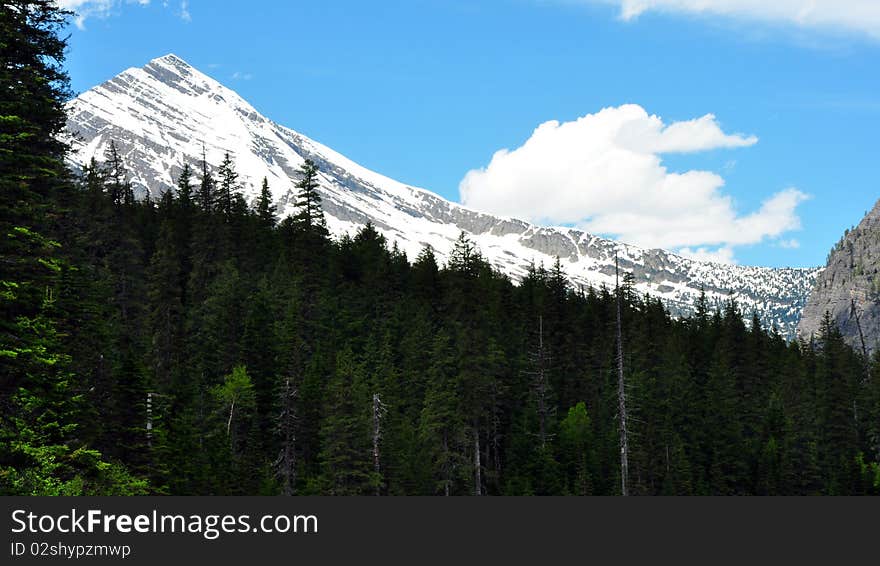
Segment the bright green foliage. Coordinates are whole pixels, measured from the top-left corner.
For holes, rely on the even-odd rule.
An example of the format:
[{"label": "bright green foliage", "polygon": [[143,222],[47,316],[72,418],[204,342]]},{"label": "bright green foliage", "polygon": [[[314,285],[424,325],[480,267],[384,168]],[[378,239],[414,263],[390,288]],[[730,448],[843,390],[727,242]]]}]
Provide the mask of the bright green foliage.
[{"label": "bright green foliage", "polygon": [[226,424],[226,433],[231,439],[236,429],[241,428],[241,423],[246,420],[250,413],[255,408],[256,400],[252,383],[245,366],[235,366],[230,374],[226,375],[222,384],[217,386],[213,390],[213,394],[219,403],[223,411],[228,413]]},{"label": "bright green foliage", "polygon": [[593,491],[595,468],[595,450],[592,425],[584,402],[580,402],[575,406],[570,408],[567,415],[560,424],[560,458],[566,477],[566,486],[569,492],[576,495],[590,495]]}]

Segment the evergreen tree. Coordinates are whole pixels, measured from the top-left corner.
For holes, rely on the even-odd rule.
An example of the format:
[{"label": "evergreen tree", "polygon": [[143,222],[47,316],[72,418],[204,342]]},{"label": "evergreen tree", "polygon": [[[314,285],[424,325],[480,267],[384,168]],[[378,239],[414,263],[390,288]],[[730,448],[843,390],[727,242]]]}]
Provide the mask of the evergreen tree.
[{"label": "evergreen tree", "polygon": [[857,430],[854,421],[852,383],[853,377],[859,375],[859,370],[854,353],[844,342],[841,332],[827,311],[820,326],[819,339],[819,357],[816,377],[820,403],[819,417],[823,434],[822,444],[825,449],[821,456],[827,492],[833,494],[851,494],[851,483],[854,473],[853,467],[857,453]]},{"label": "evergreen tree", "polygon": [[362,366],[356,362],[352,353],[347,349],[338,353],[335,371],[327,386],[324,418],[321,425],[322,450],[319,457],[322,464],[324,488],[329,495],[362,495],[370,493],[372,469],[370,440],[371,430],[371,399]]},{"label": "evergreen tree", "polygon": [[59,302],[58,294],[70,268],[61,255],[75,256],[52,237],[61,202],[69,203],[70,180],[64,164],[66,146],[57,139],[66,119],[63,105],[68,95],[68,81],[63,69],[65,41],[58,36],[69,13],[58,8],[56,3],[46,0],[12,0],[0,8],[0,92],[0,172],[0,311],[0,415],[0,494],[49,494],[144,493],[147,484],[131,477],[125,469],[109,463],[81,437],[82,407],[66,337],[58,333],[72,314],[59,309],[59,305],[73,305],[72,301]]},{"label": "evergreen tree", "polygon": [[260,194],[257,201],[256,208],[257,217],[263,226],[271,228],[276,224],[277,220],[276,212],[277,208],[272,201],[272,196],[269,188],[268,181],[264,176]]},{"label": "evergreen tree", "polygon": [[432,463],[432,469],[430,473],[431,483],[428,487],[428,493],[437,493],[445,495],[457,494],[461,488],[462,476],[468,460],[464,452],[466,444],[466,428],[460,408],[461,403],[456,382],[456,364],[450,338],[442,332],[435,337],[430,358],[434,361],[428,375],[428,387],[420,417],[419,438],[424,448],[426,461]]},{"label": "evergreen tree", "polygon": [[298,210],[292,219],[294,224],[300,231],[308,233],[317,233],[326,235],[326,224],[321,206],[321,197],[318,191],[319,186],[317,165],[311,159],[307,159],[298,171],[301,179],[295,186],[298,190],[296,197],[296,206]]},{"label": "evergreen tree", "polygon": [[217,205],[218,209],[228,222],[233,215],[235,200],[239,191],[238,180],[238,175],[236,171],[229,152],[226,152],[223,160],[218,170],[219,184],[217,195]]},{"label": "evergreen tree", "polygon": [[69,96],[68,78],[63,68],[65,41],[59,36],[69,12],[58,9],[54,2],[47,0],[15,0],[4,3],[0,23],[0,34],[4,39],[0,46],[0,58],[4,63],[0,69],[0,82],[4,93],[0,100],[0,184],[0,219],[4,240],[3,257],[9,256],[18,245],[7,240],[10,226],[27,226],[32,230],[53,201],[49,199],[64,187],[66,172],[62,158],[67,149],[57,136],[63,129],[66,119],[63,103]]},{"label": "evergreen tree", "polygon": [[118,151],[115,141],[111,140],[105,152],[105,166],[106,192],[110,197],[111,203],[117,208],[124,204],[128,205],[133,204],[133,194],[127,176],[127,172],[121,156]]},{"label": "evergreen tree", "polygon": [[197,196],[197,201],[200,208],[203,213],[208,213],[213,210],[217,203],[217,196],[213,178],[208,168],[208,165],[205,156],[203,147],[203,155],[201,163],[201,173],[202,175]]},{"label": "evergreen tree", "polygon": [[180,208],[189,216],[194,204],[194,188],[192,184],[193,175],[192,170],[188,163],[185,163],[177,182],[177,197]]},{"label": "evergreen tree", "polygon": [[[181,282],[181,267],[182,261],[178,253],[171,214],[168,210],[167,219],[162,222],[158,241],[148,269],[148,293],[150,301],[150,312],[149,316],[154,376],[154,383],[165,392],[171,392],[172,375],[182,362],[182,344],[184,319]],[[171,208],[169,192],[163,199],[163,208]]]}]

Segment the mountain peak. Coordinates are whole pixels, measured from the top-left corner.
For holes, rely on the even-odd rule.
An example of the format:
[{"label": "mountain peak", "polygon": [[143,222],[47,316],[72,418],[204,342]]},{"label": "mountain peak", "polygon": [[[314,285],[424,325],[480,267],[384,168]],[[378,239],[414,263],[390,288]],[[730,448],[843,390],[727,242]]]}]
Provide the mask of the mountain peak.
[{"label": "mountain peak", "polygon": [[143,68],[158,67],[169,69],[177,72],[181,74],[191,74],[192,71],[197,71],[194,67],[178,56],[172,53],[170,53],[163,56],[152,59]]},{"label": "mountain peak", "polygon": [[168,54],[152,59],[149,63],[170,64],[181,64],[187,66],[191,66],[185,61],[180,57],[173,53],[168,53]]},{"label": "mountain peak", "polygon": [[223,87],[219,82],[206,75],[175,54],[171,53],[151,60],[141,70],[165,85],[171,86],[185,94],[201,94],[207,91],[216,90]]}]

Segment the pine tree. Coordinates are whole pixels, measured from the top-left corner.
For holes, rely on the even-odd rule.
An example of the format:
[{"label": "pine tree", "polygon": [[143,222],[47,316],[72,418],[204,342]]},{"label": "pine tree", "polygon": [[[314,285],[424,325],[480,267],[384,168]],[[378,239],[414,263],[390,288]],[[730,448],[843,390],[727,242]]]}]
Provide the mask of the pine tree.
[{"label": "pine tree", "polygon": [[366,385],[366,378],[360,364],[356,362],[350,350],[346,349],[338,353],[335,371],[327,386],[325,416],[321,425],[321,436],[322,448],[319,457],[322,464],[323,482],[327,495],[362,495],[371,493],[372,460],[371,455],[372,407],[371,396]]},{"label": "pine tree", "polygon": [[841,332],[827,311],[820,326],[818,364],[816,377],[820,403],[819,414],[823,435],[822,444],[825,449],[822,455],[823,474],[826,479],[826,488],[828,493],[841,495],[850,493],[853,470],[857,449],[857,431],[853,415],[854,397],[852,391],[852,379],[859,374],[852,349],[845,345]]},{"label": "pine tree", "polygon": [[476,276],[483,263],[483,259],[479,251],[473,242],[468,236],[466,232],[462,231],[455,243],[449,257],[449,269],[471,277]]},{"label": "pine tree", "polygon": [[70,96],[68,78],[63,67],[66,41],[59,36],[69,12],[61,10],[50,0],[14,0],[4,3],[0,23],[0,37],[4,38],[0,46],[0,81],[4,93],[0,100],[0,170],[0,218],[4,240],[3,257],[7,257],[15,246],[6,240],[10,226],[27,226],[31,229],[38,228],[32,224],[45,213],[54,195],[65,186],[66,170],[62,159],[67,148],[56,135],[63,130],[66,119],[63,102]]},{"label": "pine tree", "polygon": [[111,140],[105,152],[105,165],[106,193],[110,196],[110,200],[114,206],[118,207],[124,204],[129,204],[133,203],[133,198],[129,197],[131,190],[126,171],[122,158],[119,153],[115,141]]},{"label": "pine tree", "polygon": [[435,337],[430,357],[434,362],[428,373],[428,387],[420,417],[419,438],[425,450],[426,461],[433,463],[430,473],[431,483],[428,487],[428,493],[439,493],[447,496],[456,494],[463,473],[466,468],[467,457],[463,453],[466,442],[466,433],[456,379],[456,366],[454,354],[449,336],[441,332]]},{"label": "pine tree", "polygon": [[223,160],[218,170],[219,184],[217,198],[217,208],[224,217],[228,223],[233,215],[235,200],[239,190],[237,173],[229,152],[226,152]]},{"label": "pine tree", "polygon": [[277,378],[280,373],[276,367],[278,339],[274,332],[273,324],[275,317],[273,310],[273,298],[267,280],[262,280],[246,301],[245,317],[241,339],[241,358],[246,364],[254,386],[258,423],[262,438],[270,438],[275,412],[275,402],[277,394]]},{"label": "pine tree", "polygon": [[217,196],[215,192],[214,180],[209,170],[203,147],[203,154],[201,164],[201,173],[202,175],[197,196],[197,201],[200,208],[203,213],[208,213],[213,210],[217,203]]},{"label": "pine tree", "polygon": [[149,320],[150,324],[151,346],[155,384],[166,392],[170,392],[173,379],[172,374],[182,361],[182,345],[184,317],[183,308],[183,294],[181,274],[181,259],[178,254],[176,237],[173,226],[170,193],[166,193],[161,210],[165,218],[162,223],[155,251],[151,259],[147,275],[150,306]]},{"label": "pine tree", "polygon": [[298,190],[296,197],[297,212],[292,218],[294,224],[302,232],[326,235],[326,224],[321,206],[321,197],[318,191],[319,186],[317,165],[311,159],[307,159],[298,171],[302,179],[295,186]]},{"label": "pine tree", "polygon": [[264,176],[260,194],[257,201],[256,208],[257,217],[262,225],[269,228],[273,227],[277,221],[277,215],[276,217],[277,208],[273,202],[271,193],[269,189],[268,180]]},{"label": "pine tree", "polygon": [[58,332],[69,313],[58,309],[62,305],[74,307],[72,301],[59,302],[59,291],[71,268],[60,255],[76,255],[52,237],[61,202],[70,202],[71,183],[64,162],[66,146],[57,139],[66,119],[63,105],[68,96],[68,80],[63,68],[65,40],[59,37],[69,12],[59,9],[56,3],[48,0],[10,0],[0,10],[0,92],[0,168],[0,300],[0,383],[0,494],[49,494],[144,493],[146,486],[117,465],[102,461],[102,455],[91,448],[80,435],[81,401],[66,338]]},{"label": "pine tree", "polygon": [[188,214],[194,205],[194,188],[192,184],[193,175],[192,170],[188,163],[185,163],[177,182],[177,200],[181,209]]},{"label": "pine tree", "polygon": [[64,123],[63,99],[67,93],[67,78],[61,66],[66,43],[57,36],[66,15],[51,2],[17,2],[5,3],[0,14],[0,60],[0,88],[4,93],[0,100],[0,288],[0,415],[0,494],[51,494],[66,491],[69,475],[70,441],[74,439],[73,397],[66,357],[58,338],[59,318],[55,308],[60,273],[65,267],[59,257],[60,244],[46,234],[50,224],[48,216],[57,193],[64,189],[64,145],[54,140]]}]

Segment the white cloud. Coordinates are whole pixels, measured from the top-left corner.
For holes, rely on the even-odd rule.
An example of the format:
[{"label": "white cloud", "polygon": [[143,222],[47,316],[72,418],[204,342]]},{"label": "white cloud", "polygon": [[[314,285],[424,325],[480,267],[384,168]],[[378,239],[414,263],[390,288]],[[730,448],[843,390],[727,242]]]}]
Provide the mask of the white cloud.
[{"label": "white cloud", "polygon": [[789,25],[805,28],[820,28],[857,33],[880,39],[880,3],[876,0],[579,0],[583,2],[601,3],[619,6],[621,19],[632,20],[649,11],[669,12],[722,17]]},{"label": "white cloud", "polygon": [[[121,5],[128,4],[137,4],[141,6],[146,6],[150,4],[150,0],[56,0],[56,4],[61,8],[75,12],[73,20],[76,26],[80,29],[85,29],[85,21],[90,18],[97,18],[102,19],[111,16]],[[182,19],[187,22],[191,21],[191,16],[188,9],[188,0],[182,0],[179,14]],[[161,5],[167,9],[168,4],[167,0],[164,0]]]},{"label": "white cloud", "polygon": [[492,213],[522,218],[538,223],[575,225],[590,232],[610,235],[641,246],[666,248],[701,257],[733,262],[733,247],[778,239],[783,233],[801,228],[796,209],[807,195],[791,187],[767,198],[758,210],[746,215],[737,214],[732,197],[721,192],[725,180],[715,172],[695,170],[671,173],[664,165],[660,154],[693,152],[750,146],[757,143],[757,137],[724,133],[713,115],[667,125],[658,117],[649,115],[642,107],[632,104],[600,110],[571,122],[548,121],[538,126],[522,147],[497,151],[486,168],[469,171],[459,185],[463,204]]},{"label": "white cloud", "polygon": [[242,80],[247,81],[251,80],[254,76],[250,73],[237,71],[232,74],[231,78],[234,80]]},{"label": "white cloud", "polygon": [[89,17],[95,17],[104,18],[108,16],[117,2],[114,0],[57,0],[58,7],[75,12],[74,19],[75,25],[80,29],[85,29],[84,21]]},{"label": "white cloud", "polygon": [[745,147],[756,144],[758,140],[756,136],[730,135],[724,134],[712,113],[700,118],[674,123],[666,127],[660,118],[654,115],[641,119],[628,121],[622,126],[617,136],[621,144],[634,150],[650,153],[684,153],[700,151],[708,149]]}]

